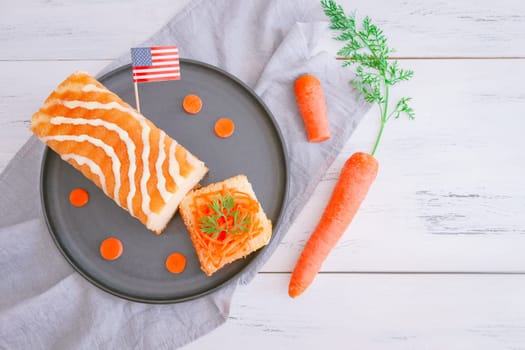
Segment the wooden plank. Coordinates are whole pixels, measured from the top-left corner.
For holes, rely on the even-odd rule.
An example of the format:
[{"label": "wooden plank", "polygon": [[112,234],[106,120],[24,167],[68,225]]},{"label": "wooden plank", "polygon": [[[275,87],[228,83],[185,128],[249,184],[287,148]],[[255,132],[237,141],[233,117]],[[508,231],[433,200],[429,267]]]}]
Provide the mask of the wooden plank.
[{"label": "wooden plank", "polygon": [[[523,185],[525,157],[525,138],[520,136],[525,124],[521,111],[525,110],[525,97],[521,88],[525,73],[525,60],[503,60],[419,61],[403,61],[403,65],[417,71],[413,83],[400,86],[394,97],[410,92],[417,114],[416,121],[398,120],[388,125],[377,155],[380,162],[380,174],[356,219],[324,266],[324,271],[523,271],[525,264],[525,256],[521,250],[525,241],[525,218],[521,215],[525,210],[525,189]],[[58,81],[75,69],[85,69],[94,73],[107,62],[0,62],[1,80],[5,82],[0,88],[0,170],[29,135],[26,122]],[[264,271],[291,271],[305,241],[318,219],[344,161],[354,150],[369,150],[377,129],[376,111],[372,110],[336,161],[266,267]]]},{"label": "wooden plank", "polygon": [[239,288],[235,296],[228,322],[208,335],[195,341],[184,348],[188,350],[221,348],[240,348],[240,344],[249,344],[250,349],[417,349],[459,349],[463,350],[504,349],[525,349],[525,300],[522,292],[525,287],[525,276],[509,276],[493,275],[489,276],[411,275],[366,275],[326,274],[318,276],[316,283],[300,298],[293,300],[287,296],[288,275],[263,274],[258,276],[249,286]]},{"label": "wooden plank", "polygon": [[137,0],[125,1],[114,0],[110,1],[100,0],[85,2],[64,2],[40,0],[29,0],[21,2],[12,2],[1,6],[0,17],[0,40],[3,44],[0,60],[69,59],[113,59],[151,36],[189,1],[152,0],[147,2]]},{"label": "wooden plank", "polygon": [[[73,59],[108,59],[117,57],[153,34],[189,1],[150,0],[145,11],[143,1],[135,0],[124,2],[118,0],[77,3],[36,0],[26,0],[0,5],[0,42],[4,43],[0,55],[0,60]],[[525,7],[519,0],[445,2],[437,0],[423,1],[416,0],[394,1],[340,0],[348,11],[358,9],[358,15],[370,15],[388,35],[392,47],[397,49],[396,56],[411,57],[473,56],[480,57],[525,57],[525,37],[522,32],[525,27]],[[314,3],[307,11],[320,11]]]}]

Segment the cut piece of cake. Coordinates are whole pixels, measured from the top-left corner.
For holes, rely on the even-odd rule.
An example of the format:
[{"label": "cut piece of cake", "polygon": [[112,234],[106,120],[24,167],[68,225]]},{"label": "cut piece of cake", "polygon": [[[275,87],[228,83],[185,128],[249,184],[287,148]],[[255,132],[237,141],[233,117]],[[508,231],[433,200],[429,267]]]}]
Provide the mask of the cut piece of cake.
[{"label": "cut piece of cake", "polygon": [[272,223],[267,217],[256,197],[252,187],[245,175],[239,175],[221,182],[210,185],[190,192],[181,202],[179,211],[189,232],[203,271],[209,276],[225,265],[246,256],[264,246],[269,242],[272,234]]},{"label": "cut piece of cake", "polygon": [[162,232],[176,211],[179,204],[188,191],[195,187],[208,170],[203,163],[145,117],[87,73],[77,72],[71,75],[54,90],[37,113],[32,116],[30,130],[66,161],[80,171],[100,188],[121,207],[138,219],[149,229],[158,234]]}]

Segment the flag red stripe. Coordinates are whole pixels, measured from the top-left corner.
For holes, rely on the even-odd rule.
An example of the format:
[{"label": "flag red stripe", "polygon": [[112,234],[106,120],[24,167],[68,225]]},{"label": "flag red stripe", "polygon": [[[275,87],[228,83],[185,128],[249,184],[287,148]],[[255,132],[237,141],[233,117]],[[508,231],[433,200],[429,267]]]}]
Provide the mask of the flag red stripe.
[{"label": "flag red stripe", "polygon": [[178,58],[178,52],[162,52],[160,53],[152,53],[152,57],[155,58],[155,57],[172,56],[177,56]]},{"label": "flag red stripe", "polygon": [[161,72],[141,72],[143,73],[137,72],[133,72],[133,77],[144,77],[153,75],[170,74],[178,74],[181,72],[179,71],[165,71]]},{"label": "flag red stripe", "polygon": [[178,64],[179,60],[177,59],[172,58],[168,59],[161,59],[156,58],[152,59],[152,61],[153,63],[158,62],[156,63],[163,62],[173,62],[174,64]]},{"label": "flag red stripe", "polygon": [[176,49],[179,47],[175,46],[160,46],[156,47],[150,47],[151,50],[155,50],[172,49]]},{"label": "flag red stripe", "polygon": [[174,71],[179,71],[180,69],[181,68],[177,65],[170,65],[166,66],[152,66],[137,68],[133,68],[133,73],[138,72],[155,72]]},{"label": "flag red stripe", "polygon": [[152,57],[152,62],[155,62],[163,60],[163,61],[167,61],[178,62],[179,58],[179,56],[161,56],[157,57]]},{"label": "flag red stripe", "polygon": [[179,64],[178,62],[174,63],[171,61],[167,62],[152,62],[152,68],[162,67],[179,66]]},{"label": "flag red stripe", "polygon": [[180,73],[180,71],[178,70],[174,70],[170,71],[154,72],[141,72],[143,73],[137,72],[133,72],[133,77],[143,77],[151,75],[168,74],[176,73]]},{"label": "flag red stripe", "polygon": [[152,68],[167,69],[179,68],[180,67],[179,64],[175,64],[171,65],[153,66],[136,66],[132,67],[134,71],[135,70],[152,69]]},{"label": "flag red stripe", "polygon": [[162,78],[144,79],[134,79],[134,82],[142,83],[143,82],[155,82],[171,80],[180,80],[180,75],[178,76]]}]

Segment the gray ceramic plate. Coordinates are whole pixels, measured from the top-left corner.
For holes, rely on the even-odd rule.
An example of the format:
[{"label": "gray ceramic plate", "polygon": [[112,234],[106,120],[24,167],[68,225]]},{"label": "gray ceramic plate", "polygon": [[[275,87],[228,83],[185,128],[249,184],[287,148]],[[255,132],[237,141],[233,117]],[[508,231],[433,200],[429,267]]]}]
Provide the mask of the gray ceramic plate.
[{"label": "gray ceramic plate", "polygon": [[[204,295],[230,282],[256,260],[260,251],[226,266],[209,278],[202,272],[188,233],[178,213],[159,237],[154,234],[120,208],[92,183],[49,149],[44,155],[41,177],[41,193],[44,212],[50,232],[60,251],[76,270],[95,285],[112,294],[135,301],[155,303],[169,303],[183,301]],[[207,164],[210,171],[203,181],[203,186],[242,173],[247,175],[265,211],[276,227],[286,198],[287,186],[286,156],[280,133],[269,111],[255,93],[233,76],[212,66],[195,61],[181,60],[182,80],[140,84],[141,112]],[[130,65],[103,76],[100,81],[130,104],[135,105]],[[118,237],[124,244],[124,253],[119,259],[111,262],[103,260],[99,254],[99,244],[109,236]],[[212,133],[215,119],[227,115],[235,121],[236,131],[229,139],[219,139]],[[171,274],[164,267],[165,259],[171,252],[181,252],[187,256],[186,270],[178,275]],[[182,98],[189,93],[199,94],[203,101],[203,109],[195,116],[186,114],[181,107]],[[74,208],[69,204],[68,197],[71,190],[78,187],[84,188],[90,193],[90,201],[84,208]]]}]

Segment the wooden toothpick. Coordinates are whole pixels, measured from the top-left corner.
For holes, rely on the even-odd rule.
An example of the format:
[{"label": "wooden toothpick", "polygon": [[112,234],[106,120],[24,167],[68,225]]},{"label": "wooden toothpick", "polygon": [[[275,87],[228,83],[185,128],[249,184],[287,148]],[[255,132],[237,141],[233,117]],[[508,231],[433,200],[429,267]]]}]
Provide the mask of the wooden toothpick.
[{"label": "wooden toothpick", "polygon": [[136,107],[137,110],[140,114],[140,103],[138,91],[138,83],[136,82],[134,82],[134,89],[135,93]]}]

